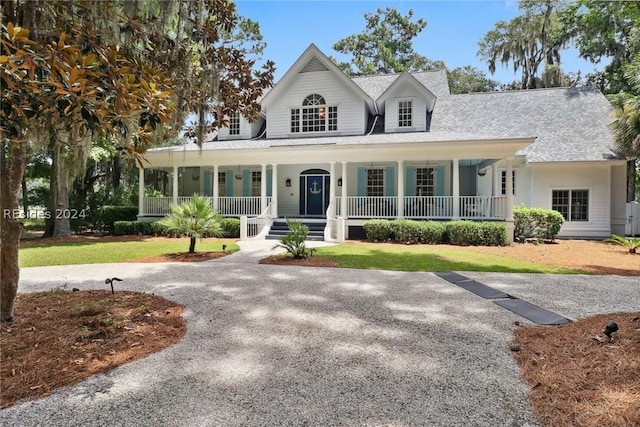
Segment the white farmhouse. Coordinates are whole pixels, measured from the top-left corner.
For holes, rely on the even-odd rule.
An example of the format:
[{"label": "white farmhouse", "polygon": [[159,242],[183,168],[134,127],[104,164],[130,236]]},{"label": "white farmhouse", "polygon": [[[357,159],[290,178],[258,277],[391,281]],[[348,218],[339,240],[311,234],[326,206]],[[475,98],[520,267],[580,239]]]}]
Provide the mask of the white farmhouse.
[{"label": "white farmhouse", "polygon": [[[615,150],[609,126],[611,108],[605,97],[595,88],[566,88],[450,95],[445,71],[410,73],[349,78],[312,44],[262,99],[260,120],[252,125],[240,116],[230,117],[230,125],[201,147],[193,144],[151,150],[146,154],[151,166],[140,172],[139,218],[148,219],[167,214],[171,202],[177,203],[197,193],[211,198],[212,206],[224,215],[241,217],[242,238],[266,238],[274,224],[287,218],[303,219],[326,240],[339,241],[363,236],[362,223],[373,218],[402,218],[445,221],[455,219],[504,221],[510,230],[513,226],[512,206],[523,205],[557,210],[566,218],[559,237],[601,238],[625,232],[626,159]],[[161,197],[144,197],[145,177],[163,191]]]}]

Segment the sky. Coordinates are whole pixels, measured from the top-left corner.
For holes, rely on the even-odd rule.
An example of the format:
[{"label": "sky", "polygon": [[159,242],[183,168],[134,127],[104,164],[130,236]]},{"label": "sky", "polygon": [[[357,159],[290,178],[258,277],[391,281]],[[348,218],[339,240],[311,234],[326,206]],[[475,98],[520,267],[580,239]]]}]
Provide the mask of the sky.
[{"label": "sky", "polygon": [[[507,68],[498,63],[495,75],[489,74],[487,65],[477,57],[478,43],[499,19],[507,21],[520,14],[516,0],[440,0],[403,1],[391,0],[386,2],[363,0],[341,1],[333,0],[315,1],[293,0],[236,0],[237,8],[240,15],[258,22],[267,47],[263,55],[263,60],[270,59],[276,63],[276,82],[280,78],[312,42],[322,51],[343,61],[348,58],[332,50],[333,44],[344,37],[362,32],[365,27],[364,13],[392,6],[405,15],[411,8],[414,12],[414,20],[421,17],[427,21],[427,26],[413,41],[414,51],[430,59],[444,61],[449,69],[470,64],[487,73],[487,77],[506,83],[519,79],[520,74],[514,74],[511,63]],[[561,63],[563,70],[568,72],[581,70],[583,76],[597,68],[602,70],[603,64],[595,66],[579,58],[576,50],[562,51]]]}]

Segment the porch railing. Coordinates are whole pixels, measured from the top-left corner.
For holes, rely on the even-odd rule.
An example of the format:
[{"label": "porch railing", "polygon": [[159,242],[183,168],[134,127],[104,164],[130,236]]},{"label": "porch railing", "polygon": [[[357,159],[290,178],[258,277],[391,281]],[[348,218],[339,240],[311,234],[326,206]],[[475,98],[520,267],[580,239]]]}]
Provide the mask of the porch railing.
[{"label": "porch railing", "polygon": [[[261,213],[261,197],[219,197],[218,201],[219,211],[221,215],[230,217],[251,216],[259,216]],[[267,198],[267,204],[271,204],[271,198]]]},{"label": "porch railing", "polygon": [[506,216],[506,196],[460,196],[460,217],[467,219],[504,219]]},{"label": "porch railing", "polygon": [[451,218],[453,215],[453,196],[406,196],[404,204],[404,217],[409,218],[427,218],[440,219]]},{"label": "porch railing", "polygon": [[394,218],[397,214],[397,197],[393,196],[373,196],[369,197],[365,196],[358,196],[356,197],[347,197],[347,217],[352,218]]},{"label": "porch railing", "polygon": [[248,217],[244,215],[240,217],[241,225],[240,223],[241,231],[241,240],[254,239],[259,239],[264,238],[270,228],[273,220],[271,214],[272,205],[270,200],[267,207],[258,217]]},{"label": "porch railing", "polygon": [[170,211],[170,207],[173,202],[173,197],[144,197],[143,202],[143,211],[145,215],[167,215]]}]

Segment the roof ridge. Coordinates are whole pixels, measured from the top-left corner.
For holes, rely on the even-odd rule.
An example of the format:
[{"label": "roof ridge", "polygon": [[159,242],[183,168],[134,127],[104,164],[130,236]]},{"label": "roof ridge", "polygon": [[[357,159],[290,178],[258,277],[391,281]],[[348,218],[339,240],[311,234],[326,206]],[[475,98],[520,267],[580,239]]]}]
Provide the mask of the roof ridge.
[{"label": "roof ridge", "polygon": [[[351,79],[371,78],[380,77],[387,77],[398,76],[404,73],[405,72],[401,72],[397,73],[378,74],[370,75],[366,75],[350,76]],[[441,69],[437,70],[433,70],[415,71],[411,71],[407,72],[408,74],[413,75],[417,74],[436,73],[444,71],[446,71],[446,69]]]},{"label": "roof ridge", "polygon": [[599,91],[598,87],[592,86],[570,86],[568,87],[557,87],[547,88],[525,89],[521,89],[501,91],[473,92],[469,93],[453,94],[448,95],[451,96],[472,96],[476,95],[497,94],[504,94],[527,93],[531,93],[547,91],[576,90],[584,90]]}]

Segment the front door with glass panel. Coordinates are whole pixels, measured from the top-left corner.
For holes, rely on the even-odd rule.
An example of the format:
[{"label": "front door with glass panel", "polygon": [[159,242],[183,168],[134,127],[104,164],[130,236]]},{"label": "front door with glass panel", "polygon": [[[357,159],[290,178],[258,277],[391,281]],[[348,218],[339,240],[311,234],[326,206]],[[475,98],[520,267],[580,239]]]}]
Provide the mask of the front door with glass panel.
[{"label": "front door with glass panel", "polygon": [[329,175],[321,174],[304,174],[300,176],[300,215],[311,216],[324,216],[328,207],[329,201]]}]

